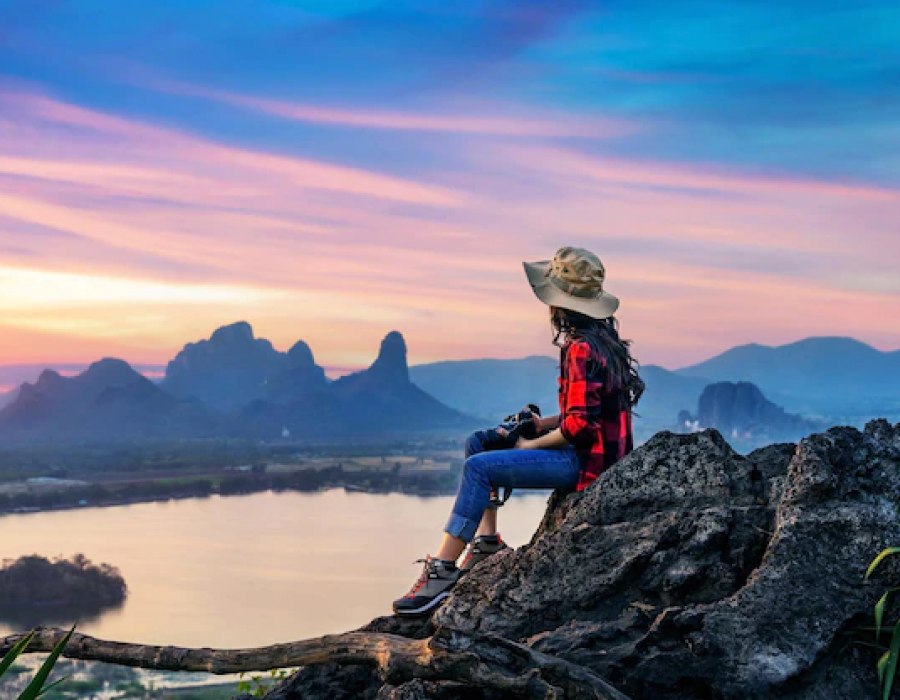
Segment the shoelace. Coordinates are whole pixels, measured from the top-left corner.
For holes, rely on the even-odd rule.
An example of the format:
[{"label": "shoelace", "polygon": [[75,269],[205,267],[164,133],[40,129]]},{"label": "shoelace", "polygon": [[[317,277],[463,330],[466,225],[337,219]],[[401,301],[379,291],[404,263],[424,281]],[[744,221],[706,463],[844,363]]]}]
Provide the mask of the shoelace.
[{"label": "shoelace", "polygon": [[412,563],[425,563],[422,573],[417,581],[410,590],[406,597],[411,597],[429,581],[431,571],[432,569],[433,561],[430,557],[425,559],[417,559]]}]

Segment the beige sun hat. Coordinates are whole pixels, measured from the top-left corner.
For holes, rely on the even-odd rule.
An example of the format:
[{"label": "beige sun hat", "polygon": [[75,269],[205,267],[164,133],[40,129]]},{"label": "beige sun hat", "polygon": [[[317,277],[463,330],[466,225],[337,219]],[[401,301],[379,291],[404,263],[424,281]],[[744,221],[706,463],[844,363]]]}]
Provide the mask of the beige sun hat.
[{"label": "beige sun hat", "polygon": [[545,304],[562,308],[600,319],[612,316],[620,306],[618,298],[604,291],[605,269],[597,256],[584,249],[572,247],[561,247],[551,261],[523,262],[525,272],[536,296]]}]

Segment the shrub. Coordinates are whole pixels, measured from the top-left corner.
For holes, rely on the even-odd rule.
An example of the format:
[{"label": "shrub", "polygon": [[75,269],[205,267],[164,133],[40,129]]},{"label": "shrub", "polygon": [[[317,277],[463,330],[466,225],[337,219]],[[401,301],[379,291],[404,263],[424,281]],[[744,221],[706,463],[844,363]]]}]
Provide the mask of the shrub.
[{"label": "shrub", "polygon": [[[75,625],[71,629],[55,647],[27,687],[19,696],[18,700],[34,700],[67,679],[63,678],[45,687],[44,686],[54,665],[74,632]],[[20,654],[24,652],[33,639],[35,631],[31,631],[5,655],[0,664],[0,681]]]},{"label": "shrub", "polygon": [[[886,647],[881,644],[882,631],[887,631],[884,627],[884,613],[892,594],[900,590],[900,586],[888,588],[875,605],[874,610],[876,643],[885,651],[877,662],[877,670],[883,693],[883,700],[888,700],[895,678],[900,652],[900,618],[894,623],[891,634],[891,640]],[[884,550],[871,562],[864,577],[867,579],[885,559],[896,554],[900,553],[900,547],[892,547]]]}]

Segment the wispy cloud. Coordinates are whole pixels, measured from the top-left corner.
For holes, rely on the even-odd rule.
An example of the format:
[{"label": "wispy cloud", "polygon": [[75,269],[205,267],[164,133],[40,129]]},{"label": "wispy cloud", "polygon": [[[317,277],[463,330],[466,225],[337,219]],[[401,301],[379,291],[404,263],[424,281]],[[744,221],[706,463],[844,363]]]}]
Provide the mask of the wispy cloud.
[{"label": "wispy cloud", "polygon": [[[290,128],[305,129],[308,120],[331,122],[339,133],[377,150],[387,135],[397,134],[400,159],[348,164],[344,159],[271,151],[69,103],[31,90],[1,93],[0,166],[0,267],[5,361],[51,358],[62,338],[79,360],[118,352],[133,360],[163,362],[184,344],[242,316],[285,349],[302,336],[326,364],[358,366],[371,361],[383,333],[397,326],[407,335],[414,360],[490,355],[517,356],[548,350],[544,313],[522,279],[521,260],[547,258],[562,243],[595,249],[608,265],[610,288],[621,296],[623,326],[643,361],[682,365],[740,341],[785,342],[802,335],[851,333],[887,348],[900,345],[900,331],[873,320],[900,316],[900,297],[892,286],[870,281],[890,279],[900,248],[895,226],[898,190],[885,185],[785,174],[763,175],[732,168],[625,156],[615,152],[616,140],[585,144],[560,139],[570,125],[553,121],[474,121],[386,112],[312,110]],[[406,132],[427,131],[428,139],[406,140]]]},{"label": "wispy cloud", "polygon": [[[218,103],[303,123],[366,129],[411,132],[432,132],[491,136],[607,139],[635,133],[642,128],[638,124],[609,118],[583,118],[557,113],[528,116],[521,114],[522,109],[504,109],[498,105],[448,106],[447,113],[405,112],[377,110],[361,108],[335,108],[248,96],[166,81],[154,81],[151,85],[170,93],[209,100]],[[504,111],[509,112],[508,116],[496,116]]]}]

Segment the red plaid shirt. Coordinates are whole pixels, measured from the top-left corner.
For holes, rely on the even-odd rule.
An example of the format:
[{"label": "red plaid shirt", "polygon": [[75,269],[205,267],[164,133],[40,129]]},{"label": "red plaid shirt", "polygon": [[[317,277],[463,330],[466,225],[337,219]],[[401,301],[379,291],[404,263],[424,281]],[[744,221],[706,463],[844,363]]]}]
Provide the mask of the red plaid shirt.
[{"label": "red plaid shirt", "polygon": [[595,480],[604,470],[627,454],[633,449],[632,416],[623,393],[604,386],[606,363],[604,358],[594,357],[591,363],[591,348],[585,341],[573,340],[562,349],[559,383],[560,430],[579,456],[581,471],[576,489],[582,491]]}]

